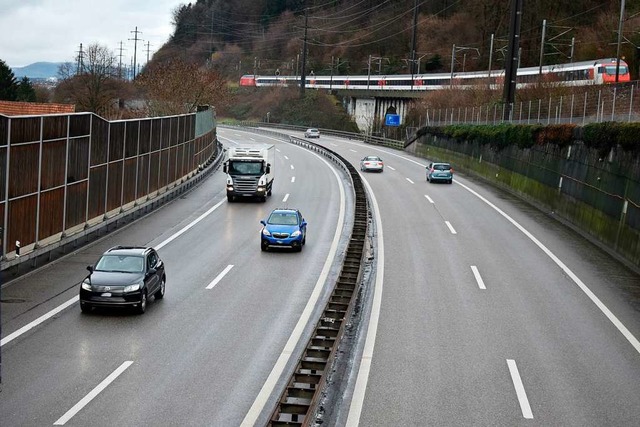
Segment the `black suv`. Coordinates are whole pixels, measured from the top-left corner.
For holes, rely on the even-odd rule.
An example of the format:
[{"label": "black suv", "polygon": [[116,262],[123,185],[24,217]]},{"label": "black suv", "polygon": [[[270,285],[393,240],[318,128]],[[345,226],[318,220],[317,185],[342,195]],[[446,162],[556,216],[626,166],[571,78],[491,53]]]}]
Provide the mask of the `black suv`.
[{"label": "black suv", "polygon": [[163,299],[165,292],[166,278],[164,264],[154,249],[146,247],[116,246],[106,251],[94,266],[87,267],[90,273],[81,284],[79,297],[81,310],[86,313],[91,311],[94,306],[109,306],[134,307],[140,315],[145,312],[148,299],[152,294],[157,299]]}]

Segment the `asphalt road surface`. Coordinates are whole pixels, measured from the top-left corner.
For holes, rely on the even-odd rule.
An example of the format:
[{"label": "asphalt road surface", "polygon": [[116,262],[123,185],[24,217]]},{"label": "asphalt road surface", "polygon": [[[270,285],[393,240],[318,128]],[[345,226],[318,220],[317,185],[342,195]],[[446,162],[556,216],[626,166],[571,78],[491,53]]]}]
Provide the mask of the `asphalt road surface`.
[{"label": "asphalt road surface", "polygon": [[[69,300],[68,307],[2,346],[2,387],[0,409],[2,426],[77,425],[178,425],[209,426],[263,425],[269,415],[259,409],[275,399],[270,381],[315,289],[332,279],[325,266],[341,253],[335,237],[344,231],[342,211],[350,209],[348,187],[342,197],[343,177],[316,154],[263,136],[230,129],[218,130],[224,144],[270,142],[277,146],[275,194],[265,203],[226,203],[223,174],[219,171],[182,198],[77,253],[3,287],[3,297],[17,302],[2,304],[2,339]],[[364,323],[359,335],[353,374],[334,425],[372,426],[636,426],[640,417],[640,277],[545,212],[456,172],[453,185],[426,183],[424,166],[429,162],[401,152],[324,135],[317,141],[342,155],[357,167],[364,155],[379,155],[385,161],[384,173],[362,173],[370,192],[376,229],[375,273],[365,294]],[[154,245],[167,266],[167,293],[164,301],[151,301],[144,315],[102,310],[84,316],[73,300],[87,265],[113,244]],[[299,207],[309,223],[307,244],[301,253],[259,252],[259,223],[273,207]],[[247,417],[257,407],[257,418]]]},{"label": "asphalt road surface", "polygon": [[389,149],[368,146],[358,142],[322,136],[321,143],[345,156],[356,167],[365,155],[378,155],[385,161],[384,173],[363,173],[378,211],[378,276],[371,292],[368,328],[360,332],[362,344],[350,408],[344,410],[339,424],[370,426],[503,426],[529,425],[560,426],[631,426],[640,424],[640,349],[639,276],[549,215],[499,191],[456,173],[453,184],[427,184],[425,168],[429,161]]},{"label": "asphalt road surface", "polygon": [[[274,143],[277,149],[273,193],[267,202],[226,202],[225,177],[221,170],[213,173],[202,185],[152,214],[51,265],[3,286],[3,299],[16,302],[2,304],[2,390],[0,394],[0,423],[3,427],[56,425],[91,426],[227,426],[240,425],[252,406],[260,409],[266,402],[255,403],[294,330],[316,286],[322,297],[333,272],[324,265],[340,255],[338,250],[350,198],[343,175],[323,157],[293,145],[257,135],[220,129],[219,135],[224,145]],[[118,244],[155,246],[168,271],[165,299],[151,302],[143,316],[124,310],[95,310],[90,315],[82,314],[75,299],[87,265],[94,263],[104,250]],[[302,252],[260,251],[260,222],[274,208],[283,206],[299,208],[309,224],[306,244]],[[9,335],[68,301],[70,306],[6,343]],[[264,423],[266,412],[256,417],[256,423]],[[265,399],[278,397],[267,393]]]}]

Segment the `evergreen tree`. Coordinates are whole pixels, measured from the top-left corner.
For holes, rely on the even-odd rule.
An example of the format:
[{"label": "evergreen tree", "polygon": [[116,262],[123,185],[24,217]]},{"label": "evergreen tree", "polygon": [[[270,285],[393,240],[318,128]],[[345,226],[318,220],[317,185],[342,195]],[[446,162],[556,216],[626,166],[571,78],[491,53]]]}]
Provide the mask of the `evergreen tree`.
[{"label": "evergreen tree", "polygon": [[18,85],[14,73],[4,61],[0,59],[0,100],[15,101],[17,97],[17,93]]},{"label": "evergreen tree", "polygon": [[30,80],[25,75],[18,84],[16,93],[17,91],[16,101],[31,102],[36,102],[36,93],[34,88]]}]

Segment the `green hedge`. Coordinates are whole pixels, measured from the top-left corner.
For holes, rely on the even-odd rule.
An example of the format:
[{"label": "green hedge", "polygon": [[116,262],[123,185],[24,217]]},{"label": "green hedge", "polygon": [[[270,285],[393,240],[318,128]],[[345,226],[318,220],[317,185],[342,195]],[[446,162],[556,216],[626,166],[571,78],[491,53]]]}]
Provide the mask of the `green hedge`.
[{"label": "green hedge", "polygon": [[483,145],[489,145],[499,150],[511,145],[516,145],[520,148],[529,148],[535,145],[553,144],[563,147],[568,146],[576,140],[582,140],[587,147],[596,149],[604,156],[614,147],[619,146],[625,151],[640,152],[640,123],[603,122],[599,123],[588,124],[581,128],[573,124],[551,125],[517,125],[511,124],[489,125],[478,125],[460,124],[437,127],[429,126],[422,128],[418,131],[418,137],[427,134],[455,139],[459,141],[476,141]]}]

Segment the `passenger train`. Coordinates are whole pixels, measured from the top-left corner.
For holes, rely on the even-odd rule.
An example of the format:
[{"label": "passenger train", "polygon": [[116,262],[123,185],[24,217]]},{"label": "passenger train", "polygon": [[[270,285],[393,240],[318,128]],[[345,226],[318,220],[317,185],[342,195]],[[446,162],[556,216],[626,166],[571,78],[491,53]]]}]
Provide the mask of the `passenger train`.
[{"label": "passenger train", "polygon": [[[454,73],[452,78],[451,73],[385,75],[357,76],[317,76],[311,75],[306,77],[306,88],[331,89],[390,90],[414,90],[419,91],[445,89],[455,87],[460,88],[491,84],[493,88],[500,88],[504,81],[505,70],[490,71],[479,71]],[[597,85],[615,83],[617,63],[616,58],[611,58],[554,65],[548,65],[541,67],[545,82],[550,82],[570,86]],[[300,76],[281,76],[243,75],[240,80],[240,86],[254,86],[258,87],[273,86],[298,86]],[[522,87],[539,81],[540,67],[531,67],[519,68],[517,72],[517,86]],[[618,82],[630,82],[629,66],[621,59],[618,70]]]}]

